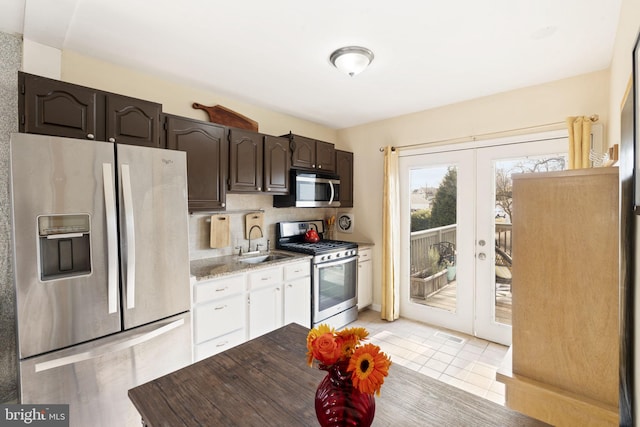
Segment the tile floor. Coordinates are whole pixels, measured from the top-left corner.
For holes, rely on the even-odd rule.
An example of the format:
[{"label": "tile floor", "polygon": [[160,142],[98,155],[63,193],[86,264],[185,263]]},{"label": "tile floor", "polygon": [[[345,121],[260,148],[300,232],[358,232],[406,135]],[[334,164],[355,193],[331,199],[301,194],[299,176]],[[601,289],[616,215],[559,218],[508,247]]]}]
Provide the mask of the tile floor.
[{"label": "tile floor", "polygon": [[392,362],[416,371],[497,403],[504,405],[504,384],[495,381],[495,375],[508,351],[507,347],[460,333],[431,326],[423,323],[401,318],[393,322],[381,320],[379,311],[365,310],[360,312],[358,320],[348,326],[366,327],[370,335],[370,342],[380,346],[381,350],[390,355]]}]

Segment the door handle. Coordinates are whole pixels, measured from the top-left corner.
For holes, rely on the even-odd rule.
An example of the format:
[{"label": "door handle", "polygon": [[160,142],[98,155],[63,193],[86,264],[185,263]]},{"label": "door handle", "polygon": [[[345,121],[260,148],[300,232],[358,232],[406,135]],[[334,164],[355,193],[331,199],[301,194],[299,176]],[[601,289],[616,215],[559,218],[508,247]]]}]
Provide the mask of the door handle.
[{"label": "door handle", "polygon": [[117,244],[117,233],[116,208],[112,168],[110,163],[103,163],[103,181],[105,208],[105,215],[107,230],[107,256],[108,268],[107,273],[108,313],[116,313],[118,309],[117,299],[118,301],[118,267]]},{"label": "door handle", "polygon": [[43,362],[35,364],[35,372],[39,372],[92,359],[108,354],[125,349],[130,348],[153,339],[185,324],[185,319],[181,318],[162,325],[151,331],[145,333],[137,334],[123,341],[119,342],[102,345],[88,351]]},{"label": "door handle", "polygon": [[122,187],[125,222],[126,234],[127,256],[126,288],[127,296],[127,308],[132,310],[135,306],[135,229],[133,209],[133,203],[129,165],[124,163],[121,167],[122,177]]}]

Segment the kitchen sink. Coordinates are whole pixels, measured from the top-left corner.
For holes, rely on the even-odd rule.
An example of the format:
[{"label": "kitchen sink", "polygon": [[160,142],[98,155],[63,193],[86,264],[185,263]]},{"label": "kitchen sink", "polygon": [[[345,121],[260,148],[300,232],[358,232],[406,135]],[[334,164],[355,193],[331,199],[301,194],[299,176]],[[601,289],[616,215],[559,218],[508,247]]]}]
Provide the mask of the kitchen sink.
[{"label": "kitchen sink", "polygon": [[278,254],[266,254],[244,258],[238,260],[243,263],[255,264],[278,260],[291,257],[290,255]]}]

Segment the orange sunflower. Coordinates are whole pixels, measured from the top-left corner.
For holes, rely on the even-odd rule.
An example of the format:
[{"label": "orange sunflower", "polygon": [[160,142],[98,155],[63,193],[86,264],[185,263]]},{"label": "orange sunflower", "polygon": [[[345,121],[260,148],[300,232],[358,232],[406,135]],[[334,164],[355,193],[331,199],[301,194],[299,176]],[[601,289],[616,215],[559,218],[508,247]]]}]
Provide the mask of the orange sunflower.
[{"label": "orange sunflower", "polygon": [[391,362],[389,358],[385,353],[381,352],[378,346],[371,344],[366,344],[356,348],[350,360],[347,371],[352,373],[352,381],[354,386],[360,391],[364,393],[380,395],[380,391],[381,387],[384,382],[384,377],[388,375],[388,372]]}]

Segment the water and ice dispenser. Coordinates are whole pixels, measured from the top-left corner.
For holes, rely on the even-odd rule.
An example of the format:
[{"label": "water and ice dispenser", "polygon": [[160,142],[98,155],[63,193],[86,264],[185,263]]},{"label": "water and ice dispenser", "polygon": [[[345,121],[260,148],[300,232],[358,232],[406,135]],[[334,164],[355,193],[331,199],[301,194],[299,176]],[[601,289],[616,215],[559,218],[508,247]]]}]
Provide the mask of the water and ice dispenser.
[{"label": "water and ice dispenser", "polygon": [[91,273],[90,218],[88,214],[66,214],[64,215],[47,215],[38,217],[38,229],[40,260],[40,275],[42,281],[47,281],[76,276],[87,275]]}]

